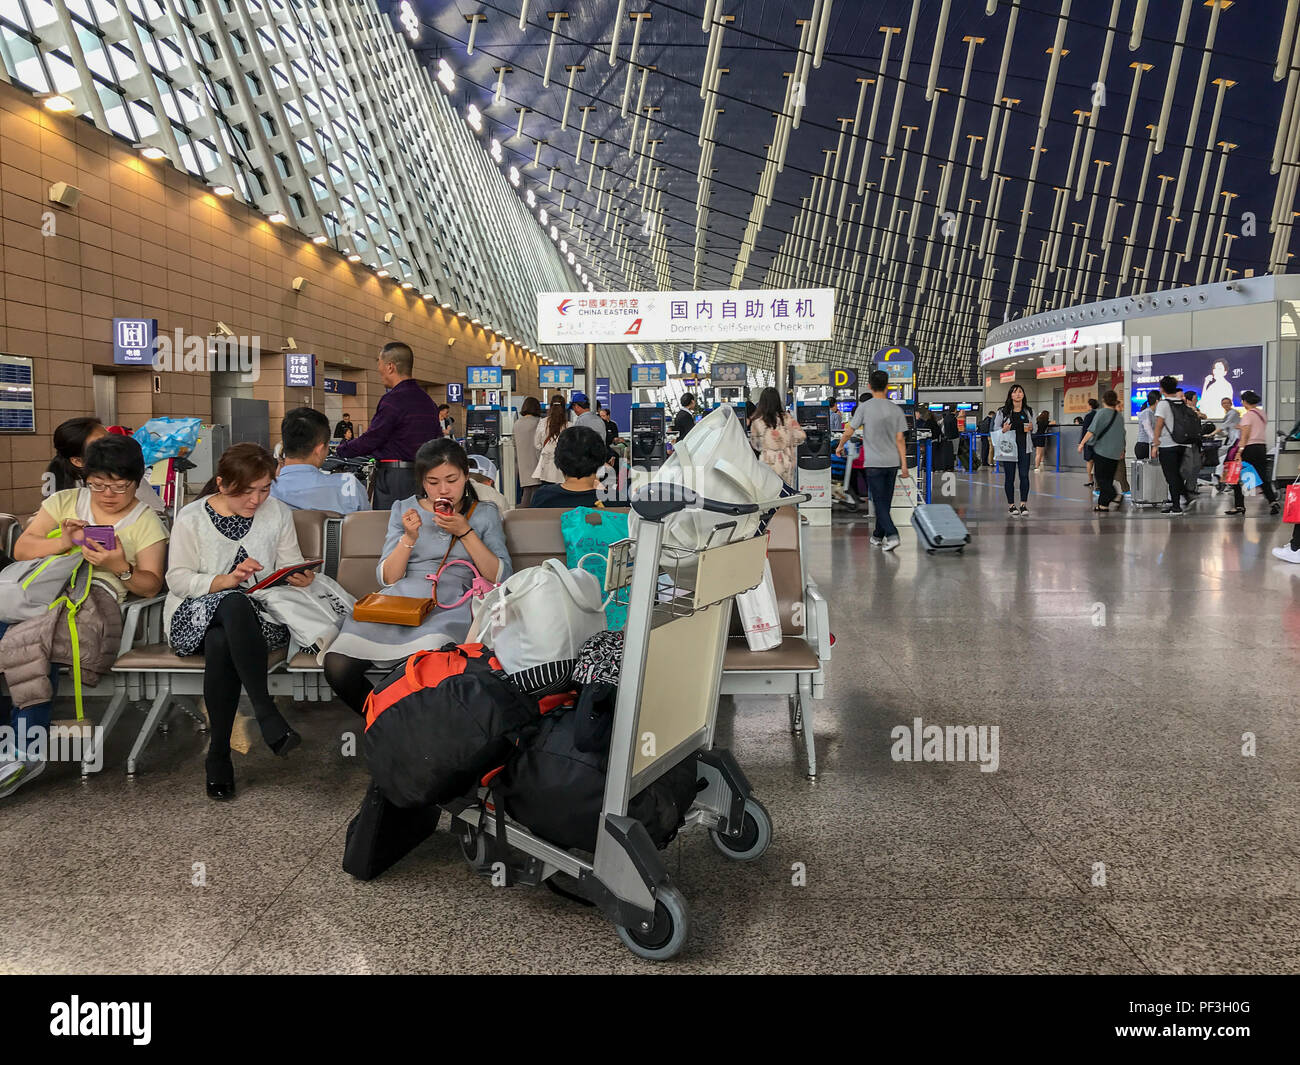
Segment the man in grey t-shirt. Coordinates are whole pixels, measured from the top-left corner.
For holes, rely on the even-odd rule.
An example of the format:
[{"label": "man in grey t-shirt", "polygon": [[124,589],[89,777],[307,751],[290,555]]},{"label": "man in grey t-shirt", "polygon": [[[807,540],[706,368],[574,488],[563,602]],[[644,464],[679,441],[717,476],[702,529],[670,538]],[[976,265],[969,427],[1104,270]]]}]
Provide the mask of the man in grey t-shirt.
[{"label": "man in grey t-shirt", "polygon": [[889,515],[897,475],[909,478],[904,435],[907,428],[906,419],[900,407],[887,399],[888,375],[883,371],[876,370],[869,375],[868,384],[872,394],[870,399],[859,404],[843,432],[837,447],[837,454],[843,457],[845,444],[858,428],[863,430],[863,454],[869,496],[877,518],[871,543],[891,552],[900,542],[897,529]]},{"label": "man in grey t-shirt", "polygon": [[585,427],[595,432],[603,439],[605,438],[605,425],[598,415],[592,412],[586,394],[580,391],[573,391],[570,396],[570,409],[573,414],[572,425]]}]

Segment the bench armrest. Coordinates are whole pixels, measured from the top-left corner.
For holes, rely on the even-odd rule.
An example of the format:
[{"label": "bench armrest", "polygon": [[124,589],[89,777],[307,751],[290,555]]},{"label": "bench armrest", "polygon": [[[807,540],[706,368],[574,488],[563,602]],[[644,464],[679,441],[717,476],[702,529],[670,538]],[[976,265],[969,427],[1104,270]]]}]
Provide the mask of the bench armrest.
[{"label": "bench armrest", "polygon": [[805,637],[815,650],[819,659],[823,662],[830,661],[831,653],[828,604],[814,580],[808,578],[806,582],[804,603],[805,611]]},{"label": "bench armrest", "polygon": [[155,624],[161,630],[162,605],[165,600],[164,593],[146,598],[130,597],[125,605],[122,635],[117,657],[127,654],[133,648],[142,616],[144,617],[146,630],[145,637],[146,643],[159,642],[161,637],[155,638],[151,630]]}]

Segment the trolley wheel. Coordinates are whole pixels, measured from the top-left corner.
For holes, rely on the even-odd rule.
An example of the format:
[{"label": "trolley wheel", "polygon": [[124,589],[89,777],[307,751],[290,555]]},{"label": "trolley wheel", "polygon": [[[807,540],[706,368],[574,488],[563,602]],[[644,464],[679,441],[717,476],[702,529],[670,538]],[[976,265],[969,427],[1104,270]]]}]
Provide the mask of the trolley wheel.
[{"label": "trolley wheel", "polygon": [[738,836],[727,836],[712,828],[709,834],[718,850],[727,857],[735,861],[753,861],[760,857],[769,847],[772,839],[772,823],[768,811],[757,799],[750,797],[745,803],[741,831]]},{"label": "trolley wheel", "polygon": [[653,925],[647,929],[639,925],[631,927],[617,927],[619,937],[632,953],[646,960],[663,961],[672,958],[681,950],[689,933],[689,916],[686,901],[675,886],[667,885],[659,889],[656,898]]},{"label": "trolley wheel", "polygon": [[464,858],[476,872],[481,872],[485,866],[487,858],[487,841],[484,834],[473,828],[466,826],[457,832],[458,840]]},{"label": "trolley wheel", "polygon": [[935,554],[934,549],[926,549],[926,553],[927,555],[931,555]]}]

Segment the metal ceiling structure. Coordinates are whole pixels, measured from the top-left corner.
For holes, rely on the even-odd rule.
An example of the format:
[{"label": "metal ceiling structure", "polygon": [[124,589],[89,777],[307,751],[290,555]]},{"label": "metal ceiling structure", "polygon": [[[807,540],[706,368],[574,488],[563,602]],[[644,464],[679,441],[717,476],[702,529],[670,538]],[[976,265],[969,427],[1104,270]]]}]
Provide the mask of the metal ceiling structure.
[{"label": "metal ceiling structure", "polygon": [[[380,0],[398,27],[405,17],[418,53],[453,66],[463,107],[475,106],[535,205],[576,249],[598,290],[833,286],[838,291],[837,339],[796,354],[806,360],[862,367],[881,346],[902,344],[917,352],[921,384],[967,383],[987,330],[1011,318],[1088,301],[1289,268],[1300,151],[1300,0],[1035,0],[518,0]],[[727,356],[770,367],[771,350],[756,346]],[[643,356],[675,359],[673,346]]]}]

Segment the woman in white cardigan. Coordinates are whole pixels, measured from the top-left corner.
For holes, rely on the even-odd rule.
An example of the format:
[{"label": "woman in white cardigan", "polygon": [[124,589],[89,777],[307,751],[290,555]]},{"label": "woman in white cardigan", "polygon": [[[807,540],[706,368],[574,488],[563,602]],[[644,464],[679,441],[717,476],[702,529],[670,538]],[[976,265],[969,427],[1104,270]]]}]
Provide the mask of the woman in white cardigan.
[{"label": "woman in white cardigan", "polygon": [[[204,697],[210,721],[210,744],[206,762],[207,795],[217,801],[233,798],[235,790],[229,743],[241,689],[247,692],[263,737],[276,755],[286,755],[301,739],[278,712],[267,688],[267,653],[288,643],[288,629],[266,616],[242,587],[285,566],[303,561],[290,508],[268,495],[278,467],[273,457],[256,443],[239,443],[222,454],[215,477],[201,498],[180,511],[171,538],[164,617],[170,646],[177,655],[205,654]],[[291,585],[305,588],[314,578],[311,572],[286,577]]]},{"label": "woman in white cardigan", "polygon": [[538,460],[534,472],[536,482],[558,484],[564,479],[554,461],[555,449],[559,436],[567,426],[567,414],[563,396],[557,392],[551,398],[546,418],[539,420],[535,432],[534,441],[538,454]]}]

